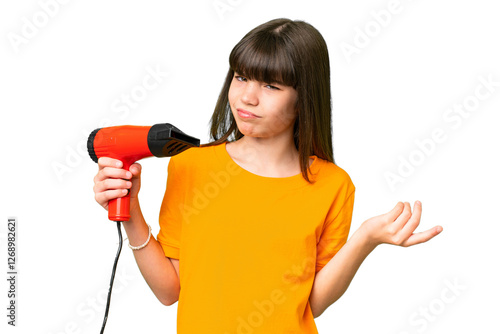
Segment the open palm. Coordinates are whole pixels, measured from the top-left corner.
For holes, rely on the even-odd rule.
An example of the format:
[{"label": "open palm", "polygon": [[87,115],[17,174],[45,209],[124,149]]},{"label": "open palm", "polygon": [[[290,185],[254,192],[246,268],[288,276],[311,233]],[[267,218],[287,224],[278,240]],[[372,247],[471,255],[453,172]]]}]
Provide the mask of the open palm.
[{"label": "open palm", "polygon": [[422,243],[431,239],[440,233],[444,229],[440,226],[436,226],[423,232],[414,233],[420,222],[422,210],[422,204],[417,200],[414,205],[414,210],[412,214],[410,203],[406,202],[398,202],[396,206],[389,212],[369,219],[364,222],[361,227],[368,238],[374,245],[378,245],[384,243],[406,247]]}]

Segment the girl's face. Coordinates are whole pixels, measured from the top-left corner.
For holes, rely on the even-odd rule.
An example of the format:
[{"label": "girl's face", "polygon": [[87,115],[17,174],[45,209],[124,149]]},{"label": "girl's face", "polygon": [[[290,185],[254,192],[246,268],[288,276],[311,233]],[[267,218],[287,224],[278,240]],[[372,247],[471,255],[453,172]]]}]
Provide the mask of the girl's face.
[{"label": "girl's face", "polygon": [[297,111],[295,107],[298,95],[296,90],[292,87],[273,83],[265,83],[248,79],[235,72],[231,83],[228,95],[230,107],[237,124],[239,130],[244,136],[259,137],[264,137],[291,136],[293,139],[293,126],[297,115]]}]

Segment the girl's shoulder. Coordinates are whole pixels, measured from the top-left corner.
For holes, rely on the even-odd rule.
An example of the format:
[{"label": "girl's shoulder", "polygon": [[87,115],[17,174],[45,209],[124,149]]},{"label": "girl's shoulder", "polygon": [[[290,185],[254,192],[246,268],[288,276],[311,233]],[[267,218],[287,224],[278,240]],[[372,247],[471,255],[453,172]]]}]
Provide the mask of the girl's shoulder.
[{"label": "girl's shoulder", "polygon": [[352,180],[348,172],[339,166],[332,162],[318,158],[318,165],[317,171],[318,173],[317,180],[321,180],[321,182],[332,183],[337,185],[342,184],[349,186],[354,187]]},{"label": "girl's shoulder", "polygon": [[181,168],[186,169],[190,169],[190,167],[198,166],[199,167],[204,165],[216,158],[216,151],[218,147],[219,149],[222,144],[218,145],[194,147],[189,148],[182,152],[169,158],[174,161],[175,165]]}]

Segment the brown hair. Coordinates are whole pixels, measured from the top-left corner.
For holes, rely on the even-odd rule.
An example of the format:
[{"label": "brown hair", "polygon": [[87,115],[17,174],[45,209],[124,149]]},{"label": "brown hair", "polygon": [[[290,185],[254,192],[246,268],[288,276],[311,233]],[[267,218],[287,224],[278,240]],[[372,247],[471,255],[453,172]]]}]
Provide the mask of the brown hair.
[{"label": "brown hair", "polygon": [[232,50],[229,59],[230,66],[211,119],[210,137],[215,141],[200,146],[204,147],[222,144],[231,136],[235,141],[244,136],[239,130],[228,103],[228,93],[235,71],[249,79],[269,83],[278,83],[293,87],[299,93],[297,102],[298,116],[295,121],[293,130],[294,142],[298,151],[302,175],[307,182],[313,183],[309,177],[309,155],[315,155],[320,158],[334,163],[332,141],[330,76],[329,57],[326,43],[320,33],[311,25],[303,21],[282,18],[272,20],[258,26],[245,35]]}]

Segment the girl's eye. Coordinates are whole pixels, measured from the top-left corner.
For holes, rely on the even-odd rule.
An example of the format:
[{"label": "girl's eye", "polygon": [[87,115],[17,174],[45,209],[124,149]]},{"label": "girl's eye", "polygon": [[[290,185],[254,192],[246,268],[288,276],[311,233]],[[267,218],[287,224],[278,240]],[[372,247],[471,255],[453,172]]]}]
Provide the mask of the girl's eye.
[{"label": "girl's eye", "polygon": [[[248,81],[248,79],[246,77],[236,74],[235,73],[234,77],[237,81],[244,82]],[[279,88],[275,86],[268,84],[264,86],[272,90],[279,90]]]}]

